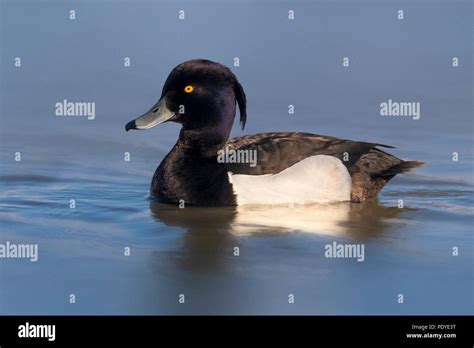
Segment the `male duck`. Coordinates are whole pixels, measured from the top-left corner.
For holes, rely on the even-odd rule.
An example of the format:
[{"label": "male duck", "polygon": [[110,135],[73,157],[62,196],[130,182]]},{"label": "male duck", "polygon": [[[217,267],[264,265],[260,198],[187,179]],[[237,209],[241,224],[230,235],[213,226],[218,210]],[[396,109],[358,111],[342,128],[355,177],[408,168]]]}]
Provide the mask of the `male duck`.
[{"label": "male duck", "polygon": [[[392,146],[347,140],[301,132],[287,132],[265,133],[228,139],[233,125],[237,103],[240,110],[240,121],[243,130],[246,122],[246,97],[243,89],[236,77],[228,68],[218,63],[207,60],[192,60],[182,63],[173,69],[165,82],[160,100],[144,115],[126,124],[126,129],[148,129],[168,121],[178,122],[182,125],[178,141],[161,163],[154,174],[150,191],[151,196],[160,202],[169,203],[184,202],[189,205],[210,206],[228,206],[248,204],[301,204],[343,201],[361,202],[376,196],[387,182],[396,175],[424,163],[420,161],[404,161],[375,147],[393,148]],[[256,154],[257,163],[228,163],[236,161],[218,161],[223,149],[236,152]]]}]

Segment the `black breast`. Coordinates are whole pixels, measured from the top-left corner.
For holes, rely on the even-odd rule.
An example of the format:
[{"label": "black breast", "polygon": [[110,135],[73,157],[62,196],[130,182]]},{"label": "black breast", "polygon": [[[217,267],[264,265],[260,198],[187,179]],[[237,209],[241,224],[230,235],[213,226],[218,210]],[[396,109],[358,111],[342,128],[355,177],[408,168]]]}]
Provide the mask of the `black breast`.
[{"label": "black breast", "polygon": [[151,184],[150,195],[160,202],[169,203],[179,203],[184,202],[185,205],[214,206],[229,206],[236,205],[236,201],[232,186],[229,182],[228,177],[227,170],[224,165],[217,162],[217,156],[204,158],[195,153],[191,153],[184,150],[176,145],[172,150],[165,158],[156,170]]}]

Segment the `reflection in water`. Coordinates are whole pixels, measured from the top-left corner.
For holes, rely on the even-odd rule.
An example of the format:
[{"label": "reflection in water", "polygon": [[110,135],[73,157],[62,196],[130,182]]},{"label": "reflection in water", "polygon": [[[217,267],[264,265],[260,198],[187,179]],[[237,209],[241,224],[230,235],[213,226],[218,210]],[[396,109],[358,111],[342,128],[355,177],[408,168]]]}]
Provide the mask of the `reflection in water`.
[{"label": "reflection in water", "polygon": [[401,218],[402,212],[413,211],[418,210],[413,208],[405,208],[401,209],[396,206],[389,206],[389,207],[379,204],[378,200],[369,200],[362,204],[352,203],[351,204],[347,220],[341,222],[341,224],[345,229],[345,233],[347,237],[365,240],[379,236],[381,236],[385,233],[394,231],[395,222],[402,222],[407,223],[407,220]]},{"label": "reflection in water", "polygon": [[389,207],[379,204],[377,200],[372,200],[361,204],[355,204],[346,202],[335,204],[314,205],[276,206],[261,205],[232,207],[188,207],[181,209],[174,205],[150,202],[150,210],[156,219],[169,226],[179,226],[191,234],[204,234],[208,238],[216,238],[215,243],[223,242],[217,236],[227,235],[227,239],[233,235],[246,235],[281,232],[301,232],[344,237],[348,238],[365,239],[384,233],[389,224],[387,220],[397,218],[403,210],[396,207]]},{"label": "reflection in water", "polygon": [[[397,217],[403,210],[396,207],[386,207],[375,201],[359,204],[344,203],[331,205],[285,206],[254,206],[210,208],[206,207],[187,207],[181,210],[177,206],[154,202],[150,202],[150,211],[157,220],[166,226],[183,228],[184,232],[181,242],[181,247],[167,252],[154,252],[153,263],[156,274],[162,276],[166,274],[168,279],[173,279],[174,288],[172,297],[184,290],[190,300],[186,307],[180,306],[174,299],[161,305],[161,309],[168,308],[171,313],[227,313],[240,313],[241,308],[265,308],[265,304],[272,307],[271,298],[268,303],[262,300],[259,291],[267,286],[264,275],[274,272],[271,279],[278,279],[277,283],[271,286],[282,286],[292,277],[285,273],[285,267],[275,270],[267,265],[270,260],[276,260],[283,251],[268,254],[268,248],[258,249],[257,254],[266,259],[263,273],[259,273],[258,266],[253,264],[256,253],[250,252],[254,259],[249,260],[248,241],[258,236],[260,241],[266,244],[262,237],[284,236],[288,232],[297,232],[363,240],[369,239],[388,231],[393,224],[390,219]],[[312,262],[316,263],[323,246],[316,240]],[[236,246],[243,247],[242,252],[246,257],[236,259],[233,253]],[[279,240],[285,245],[294,245],[295,240],[291,239],[287,242]],[[301,262],[291,256],[290,251],[288,262]],[[241,269],[251,269],[250,274],[242,273]],[[247,281],[246,276],[254,277]],[[260,275],[255,279],[255,273]]]},{"label": "reflection in water", "polygon": [[259,205],[238,207],[236,217],[230,227],[230,232],[237,235],[261,233],[264,232],[287,232],[298,231],[329,235],[343,235],[346,229],[340,224],[348,219],[350,210],[350,203],[341,203],[339,204],[310,205],[280,206],[267,206]]},{"label": "reflection in water", "polygon": [[239,236],[267,236],[271,234],[279,234],[287,232],[300,232],[355,239],[364,240],[383,234],[391,225],[389,219],[397,218],[403,210],[396,207],[386,207],[374,200],[363,204],[341,203],[337,204],[288,206],[265,206],[219,207],[214,208],[204,207],[188,207],[181,209],[174,205],[150,202],[150,210],[155,218],[167,226],[181,227],[185,232],[183,239],[183,252],[167,256],[169,262],[172,258],[179,264],[181,268],[190,271],[202,271],[207,272],[221,269],[229,263],[224,260],[232,257],[233,248],[239,245]]},{"label": "reflection in water", "polygon": [[174,205],[151,202],[150,207],[151,212],[159,221],[168,226],[174,226],[182,228],[187,232],[184,236],[183,241],[183,253],[168,255],[168,258],[174,259],[182,268],[191,271],[214,271],[223,267],[226,263],[220,261],[226,257],[231,255],[232,248],[238,245],[237,240],[229,232],[229,227],[235,219],[236,213],[235,208],[231,207],[215,208],[198,208],[192,207],[181,209]]}]

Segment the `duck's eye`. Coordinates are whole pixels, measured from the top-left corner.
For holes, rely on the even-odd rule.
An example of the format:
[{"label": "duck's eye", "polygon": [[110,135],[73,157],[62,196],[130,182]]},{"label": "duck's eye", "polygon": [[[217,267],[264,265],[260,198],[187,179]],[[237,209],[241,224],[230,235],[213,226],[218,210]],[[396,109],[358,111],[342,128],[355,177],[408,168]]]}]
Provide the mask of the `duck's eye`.
[{"label": "duck's eye", "polygon": [[184,90],[185,93],[192,93],[194,89],[193,86],[189,85],[185,87]]}]

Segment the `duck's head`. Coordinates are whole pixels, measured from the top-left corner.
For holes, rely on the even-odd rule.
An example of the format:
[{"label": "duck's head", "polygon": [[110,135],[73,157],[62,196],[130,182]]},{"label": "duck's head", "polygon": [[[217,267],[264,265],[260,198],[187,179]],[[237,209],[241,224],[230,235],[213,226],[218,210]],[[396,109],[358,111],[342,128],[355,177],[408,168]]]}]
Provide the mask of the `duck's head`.
[{"label": "duck's head", "polygon": [[184,132],[188,131],[194,134],[199,134],[200,132],[220,134],[228,138],[235,117],[236,109],[236,101],[239,106],[240,112],[240,121],[243,130],[246,120],[246,98],[242,87],[231,70],[221,64],[207,60],[191,60],[180,64],[171,71],[164,85],[160,100],[143,115],[127,123],[125,127],[126,131],[133,129],[148,129],[168,121],[176,122],[181,124]]}]

